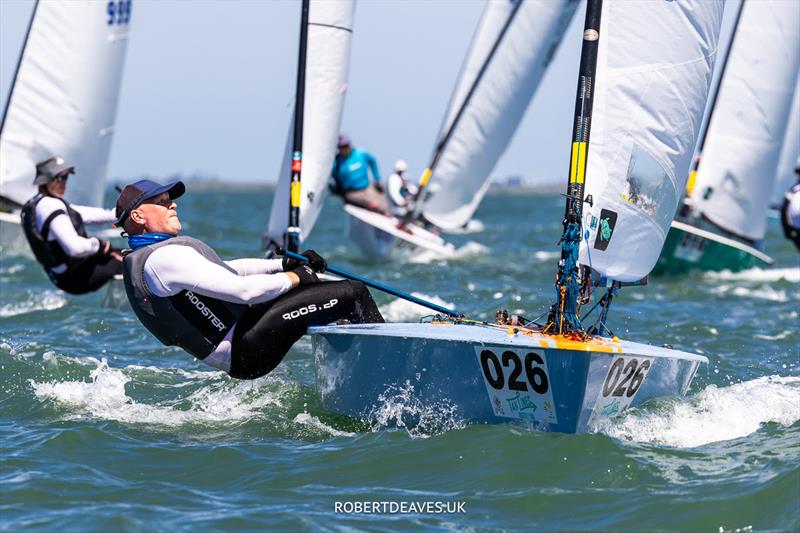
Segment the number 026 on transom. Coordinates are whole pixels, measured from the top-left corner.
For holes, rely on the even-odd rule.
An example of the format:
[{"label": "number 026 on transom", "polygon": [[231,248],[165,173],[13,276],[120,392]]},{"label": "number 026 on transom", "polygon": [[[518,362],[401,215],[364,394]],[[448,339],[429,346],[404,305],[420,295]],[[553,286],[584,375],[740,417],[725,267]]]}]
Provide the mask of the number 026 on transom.
[{"label": "number 026 on transom", "polygon": [[601,388],[592,413],[592,418],[603,418],[615,415],[629,406],[645,380],[653,362],[652,358],[637,356],[628,356],[618,355],[613,358]]},{"label": "number 026 on transom", "polygon": [[557,423],[557,418],[544,351],[511,348],[506,346],[474,346],[475,352],[478,359],[480,369],[494,414],[501,417],[529,420],[538,423]]}]

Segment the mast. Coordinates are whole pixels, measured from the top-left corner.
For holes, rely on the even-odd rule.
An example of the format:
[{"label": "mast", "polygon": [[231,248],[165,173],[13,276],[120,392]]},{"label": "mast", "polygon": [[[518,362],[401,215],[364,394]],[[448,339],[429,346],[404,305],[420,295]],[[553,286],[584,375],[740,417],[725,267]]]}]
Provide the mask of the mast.
[{"label": "mast", "polygon": [[580,277],[578,261],[582,229],[581,223],[585,176],[589,143],[593,100],[595,85],[602,0],[587,0],[586,12],[575,110],[568,183],[561,241],[561,258],[559,262],[556,285],[557,291],[557,301],[551,309],[545,331],[559,335],[570,334],[585,335],[578,314],[578,305]]},{"label": "mast", "polygon": [[[490,51],[477,74],[472,84],[448,129],[440,139],[435,148],[431,161],[428,166],[423,172],[417,192],[415,196],[415,200],[423,198],[423,193],[438,162],[453,133],[473,95],[479,85],[499,46],[520,7],[525,0],[518,0],[514,6]],[[415,201],[414,209],[406,216],[405,223],[418,217],[420,207],[419,202]]]},{"label": "mast", "polygon": [[[36,0],[26,33],[22,48],[21,48],[17,63],[9,90],[8,97],[5,104],[2,118],[0,118],[0,137],[1,137],[12,98],[14,94],[14,89],[21,66],[23,57],[28,44],[28,42],[33,24],[39,4],[39,0]],[[18,208],[22,207],[22,204],[0,194],[0,200],[13,206]]]},{"label": "mast", "polygon": [[289,218],[285,245],[287,250],[297,253],[300,236],[300,213],[303,128],[305,97],[305,77],[307,53],[308,29],[309,0],[302,0],[300,36],[295,101],[294,132],[292,152],[291,175],[289,205]]},{"label": "mast", "polygon": [[730,55],[734,42],[745,2],[745,0],[741,0],[739,4],[734,24],[730,41],[726,50],[722,63],[719,78],[710,99],[708,119],[703,123],[697,147],[697,154],[693,161],[692,166],[687,184],[687,194],[691,194],[694,187],[701,156],[715,108],[716,104],[724,78]]}]

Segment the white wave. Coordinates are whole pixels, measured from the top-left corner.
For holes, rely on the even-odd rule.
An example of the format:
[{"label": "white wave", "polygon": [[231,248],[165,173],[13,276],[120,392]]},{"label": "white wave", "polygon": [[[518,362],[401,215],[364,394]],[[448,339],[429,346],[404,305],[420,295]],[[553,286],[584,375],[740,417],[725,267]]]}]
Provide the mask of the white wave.
[{"label": "white wave", "polygon": [[452,230],[446,230],[446,233],[451,234],[465,234],[478,233],[484,231],[485,226],[483,222],[477,219],[472,219],[463,227]]},{"label": "white wave", "polygon": [[385,392],[378,397],[378,403],[367,414],[365,418],[373,423],[373,430],[377,431],[387,428],[398,428],[405,429],[410,436],[425,438],[451,430],[464,428],[467,424],[457,415],[458,407],[454,404],[446,400],[438,401],[431,404],[426,404],[414,394],[414,386],[407,380],[402,386],[389,386]]},{"label": "white wave", "polygon": [[558,258],[560,257],[561,251],[535,251],[534,254],[534,258],[538,261],[543,262]]},{"label": "white wave", "polygon": [[[387,322],[400,322],[412,320],[416,321],[423,316],[436,313],[435,311],[404,299],[397,299],[380,307],[381,313]],[[411,295],[421,299],[426,300],[441,306],[452,308],[453,304],[445,301],[435,296],[430,296],[420,293],[412,292]]]},{"label": "white wave", "polygon": [[713,279],[745,281],[760,282],[774,282],[784,280],[795,283],[800,283],[800,268],[791,268],[769,269],[754,268],[737,272],[725,270],[718,272],[707,272],[705,276]]},{"label": "white wave", "polygon": [[715,294],[719,294],[723,295],[730,294],[744,298],[752,298],[776,302],[787,302],[791,299],[795,300],[800,299],[800,293],[791,295],[784,289],[777,290],[768,285],[763,285],[757,288],[750,288],[724,284],[716,287],[712,287],[711,292]]},{"label": "white wave", "polygon": [[304,412],[297,414],[293,421],[298,424],[304,425],[331,435],[339,437],[343,436],[347,437],[356,435],[356,433],[347,432],[338,430],[322,422],[316,417]]},{"label": "white wave", "polygon": [[62,292],[47,290],[43,292],[29,293],[27,298],[23,301],[15,303],[6,304],[0,307],[0,317],[11,317],[26,314],[37,311],[46,310],[53,310],[63,307],[68,301]]},{"label": "white wave", "polygon": [[126,394],[125,385],[133,380],[124,370],[109,367],[105,358],[100,360],[89,358],[96,366],[91,372],[91,381],[55,381],[39,383],[33,380],[29,380],[37,398],[50,400],[77,409],[92,417],[120,422],[172,426],[196,423],[224,423],[247,420],[256,416],[267,406],[281,405],[279,396],[262,388],[266,378],[250,381],[216,381],[176,400],[168,401],[152,405],[137,402]]},{"label": "white wave", "polygon": [[688,402],[672,403],[660,412],[644,409],[635,409],[625,413],[603,431],[613,437],[640,442],[651,442],[680,448],[701,446],[709,443],[740,438],[757,431],[763,423],[773,422],[789,426],[800,420],[800,377],[768,376],[723,387],[710,385]]},{"label": "white wave", "polygon": [[423,251],[414,255],[409,258],[409,262],[417,264],[427,264],[436,261],[440,261],[444,259],[449,260],[458,260],[482,254],[489,252],[489,248],[479,243],[473,241],[469,241],[445,257],[432,251]]}]

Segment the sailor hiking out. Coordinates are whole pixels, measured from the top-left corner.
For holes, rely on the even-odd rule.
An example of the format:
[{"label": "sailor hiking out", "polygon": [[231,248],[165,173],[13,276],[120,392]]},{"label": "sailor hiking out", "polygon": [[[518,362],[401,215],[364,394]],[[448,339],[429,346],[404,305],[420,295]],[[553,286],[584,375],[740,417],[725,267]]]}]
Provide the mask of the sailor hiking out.
[{"label": "sailor hiking out", "polygon": [[85,224],[112,224],[116,219],[114,210],[74,205],[64,200],[69,175],[75,172],[74,167],[68,164],[59,156],[53,156],[36,164],[36,175],[32,184],[38,185],[38,193],[25,204],[21,212],[21,222],[24,233],[36,258],[42,265],[53,283],[59,288],[71,294],[83,294],[97,290],[116,275],[122,273],[122,258],[118,250],[113,249],[109,242],[87,235]]},{"label": "sailor hiking out", "polygon": [[179,346],[207,364],[224,371],[234,378],[254,379],[271,372],[310,325],[321,325],[342,320],[358,323],[385,322],[365,285],[355,281],[320,282],[316,274],[325,270],[326,261],[313,250],[304,252],[310,263],[305,264],[289,258],[277,259],[248,258],[223,261],[210,246],[197,239],[178,235],[181,227],[174,200],[185,192],[184,184],[177,181],[163,186],[147,179],[125,186],[117,201],[117,226],[123,227],[128,236],[131,249],[124,256],[124,279],[127,296],[137,316],[145,327],[164,344]]},{"label": "sailor hiking out", "polygon": [[345,134],[340,134],[337,145],[338,151],[334,161],[331,176],[333,180],[331,188],[333,193],[343,196],[344,202],[380,213],[386,216],[390,216],[389,202],[384,194],[376,159],[369,153],[363,150],[352,146],[350,139]]},{"label": "sailor hiking out", "polygon": [[403,216],[411,210],[412,205],[417,193],[417,187],[407,179],[406,175],[407,169],[407,163],[403,160],[396,160],[394,168],[394,173],[390,175],[387,181],[387,193],[392,205],[395,215],[399,216]]}]

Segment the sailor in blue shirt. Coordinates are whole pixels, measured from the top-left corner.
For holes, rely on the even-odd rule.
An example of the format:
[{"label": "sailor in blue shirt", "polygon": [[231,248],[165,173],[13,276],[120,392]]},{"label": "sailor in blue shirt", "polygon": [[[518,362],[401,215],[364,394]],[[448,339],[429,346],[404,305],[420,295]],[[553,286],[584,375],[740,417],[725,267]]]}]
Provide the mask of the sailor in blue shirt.
[{"label": "sailor in blue shirt", "polygon": [[388,199],[383,193],[383,188],[380,183],[380,176],[376,160],[370,153],[352,146],[347,135],[341,134],[337,145],[338,153],[334,161],[331,176],[334,182],[331,188],[334,193],[342,196],[347,203],[389,216],[390,212]]}]

